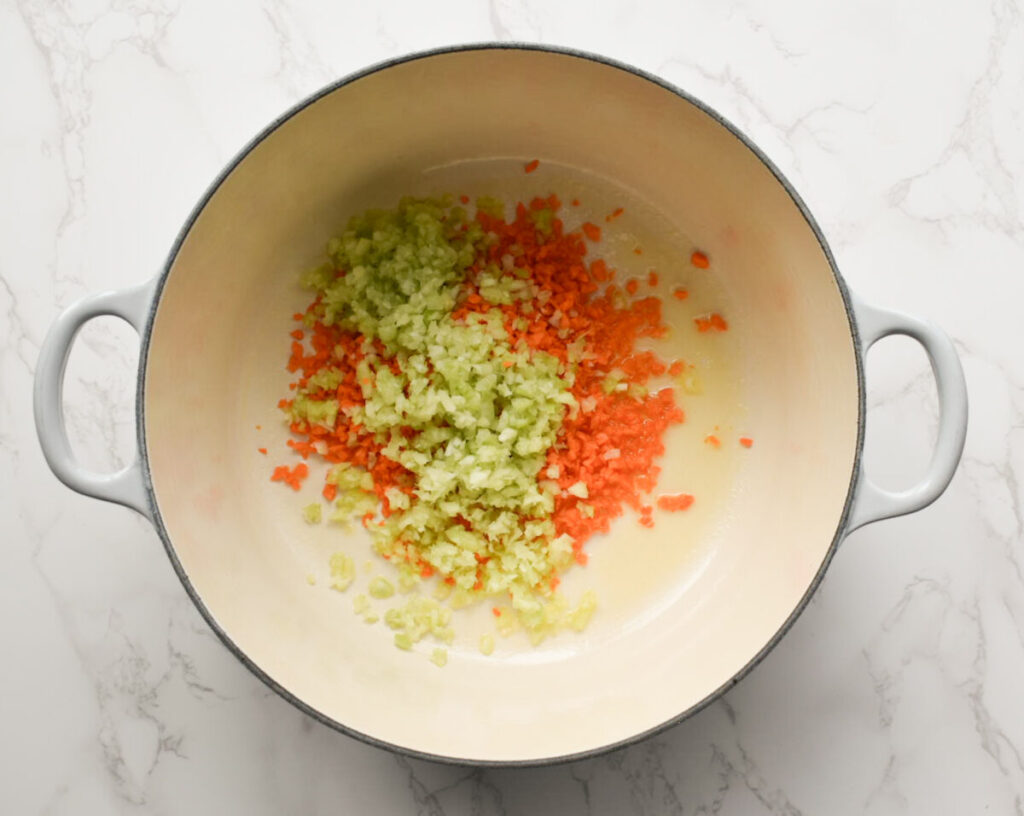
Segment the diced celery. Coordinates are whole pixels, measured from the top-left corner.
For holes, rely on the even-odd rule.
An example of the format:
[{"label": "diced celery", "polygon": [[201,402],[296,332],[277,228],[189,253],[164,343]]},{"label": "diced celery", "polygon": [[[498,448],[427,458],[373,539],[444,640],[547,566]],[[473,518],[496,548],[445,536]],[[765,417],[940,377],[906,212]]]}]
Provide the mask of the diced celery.
[{"label": "diced celery", "polygon": [[372,579],[369,584],[368,589],[369,594],[374,598],[379,599],[385,599],[394,595],[395,590],[393,584],[381,576],[377,576]]},{"label": "diced celery", "polygon": [[331,581],[331,588],[340,591],[346,591],[355,578],[355,566],[353,560],[346,553],[336,552],[331,557],[329,562]]}]

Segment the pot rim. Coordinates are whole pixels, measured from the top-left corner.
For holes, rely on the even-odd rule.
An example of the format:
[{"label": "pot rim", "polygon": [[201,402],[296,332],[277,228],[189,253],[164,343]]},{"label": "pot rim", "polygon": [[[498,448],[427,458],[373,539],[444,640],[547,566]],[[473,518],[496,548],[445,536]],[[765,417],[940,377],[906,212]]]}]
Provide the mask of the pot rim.
[{"label": "pot rim", "polygon": [[[695,96],[651,73],[615,59],[571,47],[522,42],[486,41],[439,47],[409,53],[372,64],[332,82],[299,101],[263,128],[236,153],[202,194],[177,235],[158,276],[141,337],[140,359],[136,395],[136,416],[139,452],[144,485],[153,523],[175,571],[195,607],[226,648],[263,683],[302,712],[322,724],[369,745],[414,758],[450,765],[482,767],[537,767],[569,763],[602,755],[637,743],[678,724],[706,708],[741,681],[772,651],[794,624],[818,588],[847,529],[861,466],[865,426],[865,387],[863,354],[850,292],[839,270],[823,231],[793,185],[761,149],[734,124]],[[855,455],[845,502],[832,540],[817,571],[800,601],[767,643],[728,681],[688,708],[657,725],[615,742],[572,753],[536,759],[492,760],[441,755],[391,743],[352,728],[320,712],[271,678],[234,642],[202,600],[180,562],[163,521],[153,488],[148,456],[145,416],[145,385],[152,330],[163,289],[178,254],[195,221],[228,176],[272,133],[301,111],[330,94],[358,80],[394,66],[451,53],[502,50],[542,52],[586,60],[635,75],[674,94],[711,117],[757,157],[789,195],[813,233],[827,261],[843,301],[853,345],[858,389],[858,416]]]}]

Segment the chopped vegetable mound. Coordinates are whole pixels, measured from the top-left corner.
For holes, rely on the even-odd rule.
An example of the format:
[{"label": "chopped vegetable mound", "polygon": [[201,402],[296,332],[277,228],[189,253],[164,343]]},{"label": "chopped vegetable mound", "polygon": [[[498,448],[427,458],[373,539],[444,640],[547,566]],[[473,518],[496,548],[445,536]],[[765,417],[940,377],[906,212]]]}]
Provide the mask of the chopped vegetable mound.
[{"label": "chopped vegetable mound", "polygon": [[[322,495],[332,508],[327,519],[340,524],[363,523],[377,553],[398,568],[398,592],[407,593],[434,575],[440,582],[434,598],[416,594],[383,615],[398,648],[409,649],[426,635],[451,643],[450,611],[487,597],[504,597],[511,607],[498,617],[499,632],[521,626],[535,643],[559,629],[582,630],[597,606],[590,592],[571,610],[557,589],[561,570],[586,563],[585,542],[631,506],[649,527],[651,510],[639,498],[655,486],[665,429],[684,420],[671,389],[649,390],[648,382],[670,370],[654,353],[635,349],[639,338],[664,336],[660,298],[621,291],[613,282],[615,273],[601,258],[586,263],[587,241],[600,241],[601,229],[588,221],[579,232],[566,232],[557,214],[561,204],[555,195],[518,204],[510,221],[500,200],[479,198],[474,217],[451,199],[403,199],[395,210],[372,210],[355,217],[327,246],[327,261],[302,276],[315,297],[292,336],[289,370],[296,374],[292,397],[280,400],[294,437],[287,443],[298,455],[330,463]],[[331,559],[331,587],[344,591],[356,577],[351,558],[339,553]],[[272,477],[297,490],[309,471],[303,461],[294,468],[279,467]],[[393,583],[375,576],[366,590],[371,598],[386,599],[396,592]],[[356,614],[376,619],[365,594],[355,600]],[[305,510],[311,524],[321,519],[319,502]],[[725,330],[724,319],[714,314],[708,329]],[[479,650],[489,655],[495,644],[485,635]],[[447,652],[435,649],[433,660],[443,666]]]}]

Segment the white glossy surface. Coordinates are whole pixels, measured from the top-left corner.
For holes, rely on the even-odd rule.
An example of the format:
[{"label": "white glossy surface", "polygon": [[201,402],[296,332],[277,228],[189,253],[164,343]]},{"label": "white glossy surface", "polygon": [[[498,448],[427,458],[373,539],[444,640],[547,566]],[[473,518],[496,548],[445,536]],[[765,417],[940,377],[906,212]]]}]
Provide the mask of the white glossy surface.
[{"label": "white glossy surface", "polygon": [[[695,9],[617,4],[596,18],[584,5],[496,2],[469,5],[446,27],[430,7],[409,4],[348,9],[278,3],[232,11],[202,2],[145,6],[9,4],[0,10],[1,99],[16,115],[0,120],[0,164],[9,194],[0,205],[0,508],[0,644],[4,648],[1,806],[5,812],[292,812],[497,813],[807,813],[1012,812],[1024,790],[1024,708],[1018,688],[1024,667],[1024,580],[1019,569],[1022,497],[1018,489],[1024,380],[1019,319],[1024,153],[1019,135],[1024,112],[1024,20],[1014,4],[956,2],[939,15],[911,4],[789,4],[786,11],[739,3]],[[139,282],[156,269],[193,201],[231,153],[279,110],[338,75],[387,56],[442,43],[495,38],[533,39],[599,50],[657,72],[706,100],[750,134],[792,179],[824,226],[848,281],[866,300],[924,315],[952,333],[964,361],[973,403],[965,463],[946,496],[918,515],[870,526],[847,540],[815,601],[777,650],[731,694],[695,718],[637,748],[572,766],[530,771],[470,772],[391,757],[312,724],[262,686],[216,642],[191,606],[146,522],[131,512],[71,494],[47,471],[31,431],[31,373],[42,336],[58,310],[87,292]],[[871,354],[868,467],[882,486],[910,485],[927,467],[936,421],[933,385],[922,353],[893,340]],[[113,468],[126,464],[130,444],[133,332],[110,321],[89,326],[72,357],[67,393],[69,433],[86,463]]]}]

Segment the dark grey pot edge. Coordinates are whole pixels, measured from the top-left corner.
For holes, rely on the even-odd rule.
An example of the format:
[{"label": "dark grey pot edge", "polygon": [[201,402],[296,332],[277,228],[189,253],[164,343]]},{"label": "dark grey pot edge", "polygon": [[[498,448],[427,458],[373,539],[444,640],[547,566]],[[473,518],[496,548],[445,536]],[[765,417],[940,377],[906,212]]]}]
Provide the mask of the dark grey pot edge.
[{"label": "dark grey pot edge", "polygon": [[[136,397],[136,415],[140,460],[153,523],[181,583],[205,620],[228,650],[268,687],[308,716],[329,727],[372,746],[419,759],[445,764],[480,767],[532,767],[562,764],[591,758],[638,743],[686,720],[710,705],[747,676],[782,639],[808,604],[817,589],[845,533],[861,464],[865,423],[865,385],[861,345],[850,294],[822,230],[801,197],[779,168],[736,126],[700,100],[653,74],[610,58],[567,47],[515,42],[482,42],[435,48],[382,61],[339,79],[301,101],[267,125],[236,154],[198,200],[175,239],[159,277],[142,336]],[[769,169],[796,205],[813,232],[829,264],[844,303],[856,362],[858,386],[858,419],[856,453],[844,507],[826,555],[800,602],[772,638],[738,673],[704,699],[662,723],[624,739],[576,753],[528,760],[484,760],[434,754],[387,742],[358,731],[328,717],[301,700],[271,678],[236,645],[203,602],[176,555],[154,494],[148,459],[144,406],[146,373],[153,322],[166,280],[182,245],[197,218],[223,182],[256,146],[286,121],[331,92],[373,73],[400,64],[447,53],[476,50],[518,50],[548,52],[592,61],[639,76],[686,100],[722,125]]]}]

